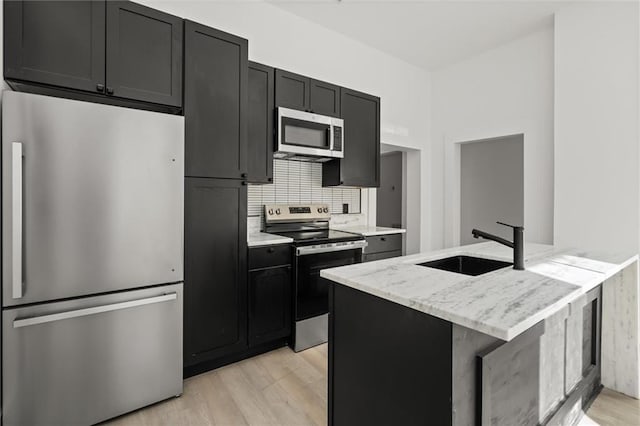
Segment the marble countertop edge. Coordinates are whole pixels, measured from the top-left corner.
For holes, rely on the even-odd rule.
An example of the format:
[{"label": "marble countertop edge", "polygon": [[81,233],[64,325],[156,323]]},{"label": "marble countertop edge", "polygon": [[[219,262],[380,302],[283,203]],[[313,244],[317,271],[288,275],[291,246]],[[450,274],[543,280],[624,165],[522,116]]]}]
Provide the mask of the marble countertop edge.
[{"label": "marble countertop edge", "polygon": [[528,244],[525,248],[527,253],[526,274],[506,268],[475,277],[428,268],[414,267],[423,262],[458,255],[467,255],[498,260],[510,260],[511,250],[491,242],[467,245],[362,264],[334,268],[321,271],[321,276],[330,280],[489,335],[505,341],[511,340],[543,320],[552,316],[606,280],[638,260],[640,256],[618,257],[627,259],[620,263],[611,263],[573,255],[576,251],[537,244]]}]

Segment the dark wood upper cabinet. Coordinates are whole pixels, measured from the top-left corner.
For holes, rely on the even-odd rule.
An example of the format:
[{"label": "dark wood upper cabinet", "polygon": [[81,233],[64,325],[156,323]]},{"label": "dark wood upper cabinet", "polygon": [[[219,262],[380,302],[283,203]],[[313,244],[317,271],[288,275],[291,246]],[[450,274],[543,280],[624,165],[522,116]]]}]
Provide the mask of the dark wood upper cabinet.
[{"label": "dark wood upper cabinet", "polygon": [[310,106],[310,78],[283,70],[275,69],[275,106],[282,107],[305,111],[309,110]]},{"label": "dark wood upper cabinet", "polygon": [[61,96],[87,100],[88,93],[94,94],[98,102],[121,104],[123,100],[156,104],[179,108],[182,104],[182,52],[183,20],[179,18],[129,1],[45,1],[12,0],[4,2],[4,77],[21,90],[55,95],[55,90],[61,90]]},{"label": "dark wood upper cabinet", "polygon": [[204,177],[233,178],[237,179],[246,177],[247,106],[248,44],[247,40],[191,21],[185,21],[185,83],[184,92],[185,136],[185,172],[187,176]]},{"label": "dark wood upper cabinet", "polygon": [[246,242],[247,188],[243,181],[228,179],[185,178],[185,254],[184,299],[184,362],[185,368],[245,350],[247,346],[247,249]]},{"label": "dark wood upper cabinet", "polygon": [[96,92],[105,81],[105,2],[81,1],[4,1],[4,78],[28,81],[78,90]]},{"label": "dark wood upper cabinet", "polygon": [[274,111],[274,68],[250,61],[248,73],[248,132],[248,148],[247,152],[248,172],[248,181],[252,183],[271,183],[273,179],[273,161],[275,116]]},{"label": "dark wood upper cabinet", "polygon": [[341,114],[344,121],[344,158],[323,163],[323,186],[331,186],[340,185],[364,187],[378,187],[380,180],[380,98],[367,94],[344,88],[341,88]]},{"label": "dark wood upper cabinet", "polygon": [[340,91],[340,87],[332,84],[317,80],[311,79],[310,82],[310,111],[314,113],[341,118]]},{"label": "dark wood upper cabinet", "polygon": [[175,106],[182,106],[182,69],[183,19],[151,8],[127,1],[107,1],[107,43],[106,54],[107,58],[106,91],[110,95],[137,100]]},{"label": "dark wood upper cabinet", "polygon": [[276,107],[283,107],[325,115],[337,117],[340,117],[340,87],[332,84],[317,80],[301,75],[278,69],[275,70],[275,103]]}]

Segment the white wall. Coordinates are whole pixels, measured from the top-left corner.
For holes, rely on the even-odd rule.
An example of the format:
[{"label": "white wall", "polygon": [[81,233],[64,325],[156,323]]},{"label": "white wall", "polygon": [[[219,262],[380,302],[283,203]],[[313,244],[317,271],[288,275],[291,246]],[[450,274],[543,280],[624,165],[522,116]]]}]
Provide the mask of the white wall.
[{"label": "white wall", "polygon": [[459,244],[459,149],[458,142],[524,133],[524,222],[526,239],[531,242],[552,243],[553,236],[553,28],[548,28],[433,73],[432,78],[430,178],[428,214],[430,218],[428,231],[423,233],[423,246],[433,249]]},{"label": "white wall", "polygon": [[637,253],[640,241],[640,202],[639,97],[639,11],[637,3],[588,4],[563,9],[557,13],[555,21],[555,229],[555,243],[560,246],[574,246],[590,249]]},{"label": "white wall", "polygon": [[[262,1],[241,2],[213,1],[167,1],[141,0],[143,4],[225,31],[241,36],[249,40],[249,59],[376,95],[381,97],[381,112],[382,142],[404,147],[420,148],[426,145],[428,137],[428,73],[423,70],[361,43]],[[412,219],[407,230],[418,239],[421,224]],[[375,207],[375,193],[371,190],[368,198],[374,202],[363,203],[363,209]],[[368,215],[375,225],[375,210]],[[427,195],[423,191],[420,197],[424,200]],[[426,184],[422,190],[426,192]]]}]

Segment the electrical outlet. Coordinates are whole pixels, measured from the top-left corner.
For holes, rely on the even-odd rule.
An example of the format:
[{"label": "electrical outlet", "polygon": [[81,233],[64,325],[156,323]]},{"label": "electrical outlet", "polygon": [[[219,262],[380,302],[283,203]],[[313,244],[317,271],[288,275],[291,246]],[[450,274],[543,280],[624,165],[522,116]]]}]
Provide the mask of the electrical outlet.
[{"label": "electrical outlet", "polygon": [[348,214],[349,212],[349,207],[348,203],[343,203],[342,208],[342,213],[344,214]]}]

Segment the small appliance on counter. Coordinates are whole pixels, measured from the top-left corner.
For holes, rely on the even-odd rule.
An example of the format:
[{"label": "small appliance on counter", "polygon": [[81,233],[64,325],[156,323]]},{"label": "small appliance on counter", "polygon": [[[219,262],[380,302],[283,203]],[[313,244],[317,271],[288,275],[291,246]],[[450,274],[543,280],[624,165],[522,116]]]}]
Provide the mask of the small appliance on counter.
[{"label": "small appliance on counter", "polygon": [[5,425],[94,424],[182,393],[182,347],[184,118],[177,116],[17,92],[4,91],[2,105],[2,420]]},{"label": "small appliance on counter", "polygon": [[331,215],[327,204],[275,204],[264,206],[265,220],[265,232],[292,238],[294,249],[294,313],[293,336],[291,346],[297,352],[328,341],[328,282],[320,277],[320,271],[324,269],[358,263],[362,262],[362,253],[367,244],[363,236],[345,232],[329,229],[329,223]]}]

